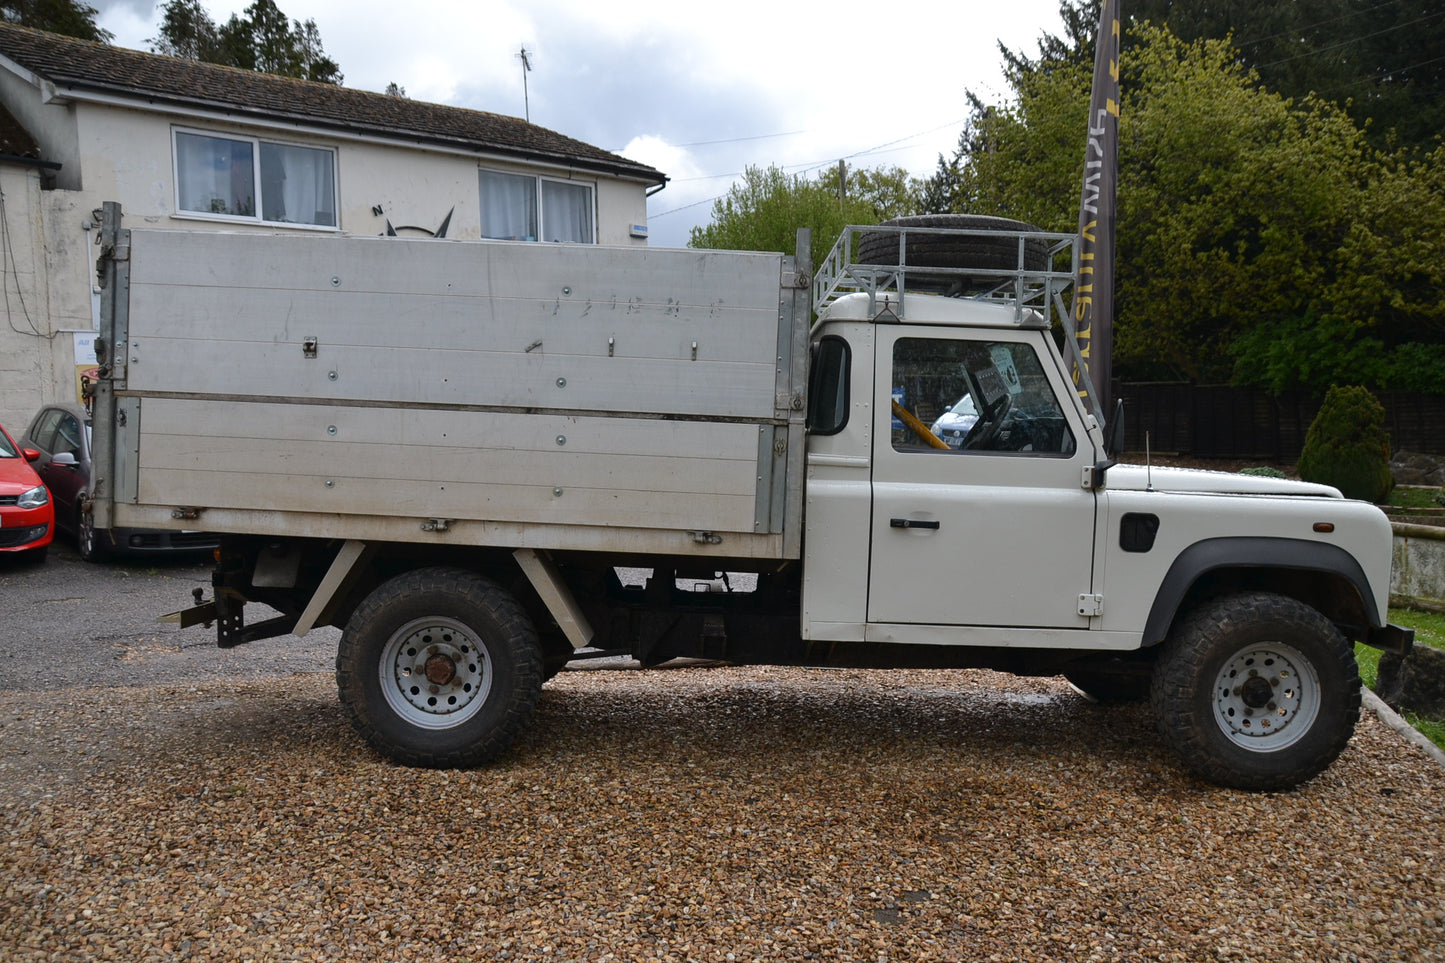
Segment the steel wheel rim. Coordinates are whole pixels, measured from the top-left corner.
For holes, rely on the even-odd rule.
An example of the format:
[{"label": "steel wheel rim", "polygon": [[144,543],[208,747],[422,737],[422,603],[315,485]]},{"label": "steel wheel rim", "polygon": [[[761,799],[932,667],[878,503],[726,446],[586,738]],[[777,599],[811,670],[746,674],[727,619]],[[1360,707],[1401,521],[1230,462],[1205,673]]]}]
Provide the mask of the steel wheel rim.
[{"label": "steel wheel rim", "polygon": [[1224,663],[1216,677],[1213,693],[1214,717],[1222,733],[1234,744],[1252,751],[1265,752],[1277,751],[1295,743],[1309,732],[1319,714],[1321,687],[1313,664],[1296,649],[1283,643],[1267,642],[1252,645],[1240,650]]},{"label": "steel wheel rim", "polygon": [[431,729],[446,729],[462,724],[474,716],[486,702],[493,674],[489,651],[476,632],[457,620],[444,617],[429,617],[410,621],[396,630],[387,641],[379,662],[379,680],[387,703],[396,714],[410,724]]}]

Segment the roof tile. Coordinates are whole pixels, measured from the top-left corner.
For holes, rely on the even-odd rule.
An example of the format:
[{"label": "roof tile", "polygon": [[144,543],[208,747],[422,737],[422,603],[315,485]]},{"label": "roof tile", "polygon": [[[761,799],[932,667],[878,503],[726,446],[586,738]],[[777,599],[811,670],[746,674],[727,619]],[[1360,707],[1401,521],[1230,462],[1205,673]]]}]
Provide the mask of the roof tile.
[{"label": "roof tile", "polygon": [[310,126],[561,164],[662,184],[666,179],[658,170],[514,117],[418,101],[405,98],[131,50],[0,23],[0,54],[61,88],[123,96],[202,109],[222,109],[233,116],[304,123]]}]

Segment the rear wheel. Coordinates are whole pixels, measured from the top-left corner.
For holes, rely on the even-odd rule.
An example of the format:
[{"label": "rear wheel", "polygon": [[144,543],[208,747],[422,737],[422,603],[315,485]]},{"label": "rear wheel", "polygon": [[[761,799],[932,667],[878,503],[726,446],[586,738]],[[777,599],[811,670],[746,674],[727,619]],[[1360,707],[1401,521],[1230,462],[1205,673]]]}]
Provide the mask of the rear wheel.
[{"label": "rear wheel", "polygon": [[1315,609],[1288,597],[1267,593],[1244,593],[1213,599],[1188,616],[1164,643],[1152,680],[1151,699],[1159,731],[1190,770],[1216,784],[1240,789],[1281,790],[1297,786],[1324,770],[1343,750],[1354,732],[1361,703],[1360,682],[1352,648],[1334,625]]},{"label": "rear wheel", "polygon": [[542,660],[534,627],[518,602],[495,583],[467,570],[433,567],[406,573],[383,584],[364,600],[349,619],[339,646],[335,669],[341,700],[356,730],[386,757],[407,765],[447,768],[474,766],[491,761],[507,749],[529,719],[542,685]]},{"label": "rear wheel", "polygon": [[77,507],[74,531],[75,530],[78,553],[83,560],[91,562],[104,562],[112,553],[108,533],[97,530],[94,526],[92,513],[85,511],[83,507]]}]

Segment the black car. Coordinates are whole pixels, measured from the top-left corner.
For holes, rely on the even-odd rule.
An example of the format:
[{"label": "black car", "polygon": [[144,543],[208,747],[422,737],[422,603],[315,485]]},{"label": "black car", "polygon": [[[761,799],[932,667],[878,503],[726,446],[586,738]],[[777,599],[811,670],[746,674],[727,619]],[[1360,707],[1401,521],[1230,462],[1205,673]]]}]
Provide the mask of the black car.
[{"label": "black car", "polygon": [[21,442],[23,447],[36,449],[41,455],[33,466],[50,491],[54,506],[56,527],[74,535],[81,558],[98,562],[110,555],[207,551],[215,548],[220,542],[215,534],[200,532],[118,528],[107,530],[95,530],[93,516],[82,508],[93,487],[91,421],[88,412],[80,404],[56,403],[41,408],[34,418]]}]

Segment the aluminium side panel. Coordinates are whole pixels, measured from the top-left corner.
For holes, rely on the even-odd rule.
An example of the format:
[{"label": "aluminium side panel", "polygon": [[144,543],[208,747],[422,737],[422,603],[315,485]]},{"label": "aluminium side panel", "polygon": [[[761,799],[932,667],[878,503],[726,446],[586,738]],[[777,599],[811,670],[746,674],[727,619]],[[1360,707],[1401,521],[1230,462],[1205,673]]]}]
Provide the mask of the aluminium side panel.
[{"label": "aluminium side panel", "polygon": [[760,462],[760,435],[788,434],[797,411],[778,406],[779,345],[792,339],[793,313],[780,311],[784,260],[780,255],[486,242],[136,230],[131,232],[127,394],[139,407],[138,475],[125,524],[155,524],[176,508],[200,513],[185,524],[214,530],[314,531],[334,517],[338,537],[430,538],[480,544],[508,544],[524,528],[532,548],[576,548],[581,529],[594,549],[601,530],[625,530],[627,550],[773,557],[801,535],[801,520],[775,508],[776,467]]}]

